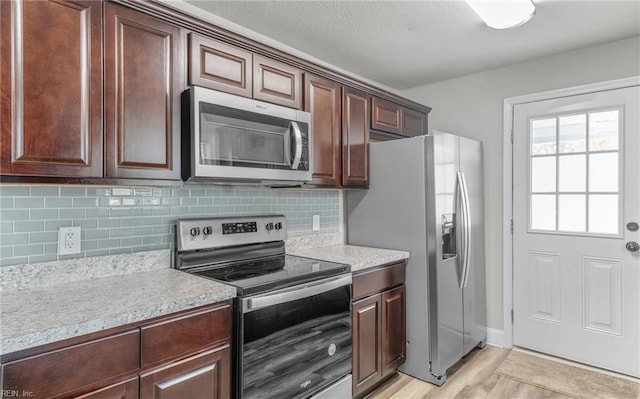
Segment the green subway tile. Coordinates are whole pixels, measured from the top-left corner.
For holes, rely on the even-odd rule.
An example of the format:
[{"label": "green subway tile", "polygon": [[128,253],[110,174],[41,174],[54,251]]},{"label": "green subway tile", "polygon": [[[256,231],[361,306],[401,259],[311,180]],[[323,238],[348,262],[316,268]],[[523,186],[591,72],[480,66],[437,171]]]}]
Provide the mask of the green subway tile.
[{"label": "green subway tile", "polygon": [[128,217],[132,215],[132,212],[130,208],[114,208],[110,209],[110,216],[113,217]]},{"label": "green subway tile", "polygon": [[99,219],[98,222],[98,227],[102,228],[115,227],[120,227],[121,223],[120,219],[114,219],[111,218],[107,219]]},{"label": "green subway tile", "polygon": [[168,234],[170,231],[170,227],[167,223],[167,225],[157,227],[153,227],[153,234]]},{"label": "green subway tile", "polygon": [[150,188],[138,188],[134,189],[134,196],[138,197],[151,196],[153,195],[153,190]]},{"label": "green subway tile", "polygon": [[58,209],[31,209],[30,212],[30,219],[33,220],[51,220],[58,219],[59,217],[59,213]]},{"label": "green subway tile", "polygon": [[86,191],[86,195],[88,196],[95,197],[107,197],[111,196],[111,189],[109,188],[97,187],[87,187]]},{"label": "green subway tile", "polygon": [[196,189],[192,188],[191,190],[190,188],[190,196],[193,197],[202,197],[206,196],[206,190],[204,189]]},{"label": "green subway tile", "polygon": [[59,218],[62,219],[80,219],[85,217],[85,210],[83,209],[60,209],[59,212]]},{"label": "green subway tile", "polygon": [[0,221],[0,234],[7,233],[13,233],[14,231],[14,223],[10,221]]},{"label": "green subway tile", "polygon": [[147,235],[152,234],[153,229],[150,227],[139,227],[137,228],[132,228],[132,235],[135,236],[143,236]]},{"label": "green subway tile", "polygon": [[159,225],[162,223],[162,219],[159,217],[147,217],[143,218],[143,224],[144,226]]},{"label": "green subway tile", "polygon": [[14,207],[14,198],[12,197],[0,197],[0,209],[13,209]]},{"label": "green subway tile", "polygon": [[73,198],[73,206],[77,208],[89,208],[98,206],[98,199],[93,197],[89,197],[85,198]]},{"label": "green subway tile", "polygon": [[150,236],[147,236],[143,237],[143,245],[160,244],[162,243],[162,237],[158,235],[154,235]]},{"label": "green subway tile", "polygon": [[53,261],[57,260],[57,255],[55,254],[46,254],[42,255],[28,256],[28,263],[37,263],[42,262]]},{"label": "green subway tile", "polygon": [[67,227],[72,226],[72,220],[47,220],[49,221],[44,221],[44,230],[47,231],[56,231],[61,227]]},{"label": "green subway tile", "polygon": [[87,229],[83,232],[84,234],[84,238],[87,240],[108,238],[109,236],[109,229]]},{"label": "green subway tile", "polygon": [[39,232],[44,231],[44,221],[18,221],[14,223],[14,232]]},{"label": "green subway tile", "polygon": [[149,198],[143,198],[142,204],[146,206],[158,206],[162,204],[161,198],[157,197],[153,197]]},{"label": "green subway tile", "polygon": [[108,249],[120,247],[120,239],[116,238],[114,239],[106,239],[98,240],[98,248],[101,249]]},{"label": "green subway tile", "polygon": [[123,218],[121,221],[121,226],[123,227],[142,226],[142,218]]},{"label": "green subway tile", "polygon": [[58,233],[56,232],[51,232],[47,231],[49,232],[39,233],[30,233],[29,236],[29,243],[34,244],[42,244],[48,242],[57,242],[58,240]]},{"label": "green subway tile", "polygon": [[110,229],[109,234],[111,238],[122,237],[127,237],[132,235],[131,230],[131,228],[114,228]]},{"label": "green subway tile", "polygon": [[213,203],[213,199],[211,198],[198,198],[198,205],[212,205]]},{"label": "green subway tile", "polygon": [[153,208],[152,210],[152,214],[155,216],[171,215],[171,207],[160,207],[158,208]]},{"label": "green subway tile", "polygon": [[9,258],[13,257],[13,246],[4,246],[0,247],[0,258]]},{"label": "green subway tile", "polygon": [[89,208],[87,209],[86,210],[86,217],[89,218],[100,218],[109,217],[110,215],[110,209],[108,208]]},{"label": "green subway tile", "polygon": [[84,256],[89,257],[102,256],[109,255],[109,251],[107,250],[93,250],[91,251],[86,251]]},{"label": "green subway tile", "polygon": [[28,257],[12,257],[14,258],[0,259],[0,265],[4,266],[5,265],[14,265],[27,264],[28,262]]},{"label": "green subway tile", "polygon": [[55,197],[59,196],[59,186],[32,186],[30,191],[30,195],[33,197]]},{"label": "green subway tile", "polygon": [[83,229],[93,229],[97,228],[98,220],[96,219],[74,219],[73,222],[73,226],[78,226],[82,228]]},{"label": "green subway tile", "polygon": [[28,244],[29,240],[28,233],[12,233],[8,234],[0,234],[0,245],[4,246],[7,245]]},{"label": "green subway tile", "polygon": [[58,248],[58,243],[45,243],[44,246],[44,253],[47,254],[57,254]]},{"label": "green subway tile", "polygon": [[62,196],[66,196],[79,197],[86,196],[86,187],[65,186],[61,186],[60,189],[60,195]]},{"label": "green subway tile", "polygon": [[129,237],[125,238],[121,238],[121,245],[124,247],[132,247],[142,245],[142,241],[143,241],[142,237]]},{"label": "green subway tile", "polygon": [[184,206],[190,206],[197,205],[197,199],[195,198],[194,198],[185,197],[181,198],[181,205]]},{"label": "green subway tile", "polygon": [[18,186],[4,185],[0,185],[0,195],[10,197],[14,196],[25,197],[30,195],[30,186]]},{"label": "green subway tile", "polygon": [[205,215],[205,207],[203,206],[193,206],[189,207],[189,215],[193,216],[194,215]]},{"label": "green subway tile", "polygon": [[23,256],[42,255],[43,253],[43,244],[39,244],[16,245],[12,248],[14,248],[14,256],[19,257]]},{"label": "green subway tile", "polygon": [[83,240],[81,243],[81,247],[82,251],[86,251],[95,250],[97,249],[97,240]]},{"label": "green subway tile", "polygon": [[68,208],[73,206],[72,198],[52,197],[48,197],[50,198],[45,198],[45,207],[48,208]]},{"label": "green subway tile", "polygon": [[113,249],[109,249],[109,255],[113,255],[130,253],[132,252],[131,248],[111,248]]},{"label": "green subway tile", "polygon": [[32,208],[44,208],[44,198],[20,198],[20,199],[14,202],[14,206],[16,209],[25,208],[31,209]]}]

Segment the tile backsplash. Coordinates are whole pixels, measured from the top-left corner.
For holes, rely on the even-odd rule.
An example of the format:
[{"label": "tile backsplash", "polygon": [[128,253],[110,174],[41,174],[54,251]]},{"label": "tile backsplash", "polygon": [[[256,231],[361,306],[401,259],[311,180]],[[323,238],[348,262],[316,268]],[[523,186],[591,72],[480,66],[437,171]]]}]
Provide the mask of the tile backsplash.
[{"label": "tile backsplash", "polygon": [[[1,184],[0,189],[0,265],[26,264],[56,260],[107,255],[173,248],[175,237],[175,219],[185,217],[220,216],[276,213],[285,215],[290,235],[303,235],[312,232],[312,215],[320,215],[320,233],[337,232],[340,228],[340,192],[333,190],[313,190],[273,189],[261,187],[188,185],[176,188],[122,187],[59,185],[17,185]],[[58,227],[80,226],[82,230],[81,254],[58,256],[57,251]]]}]

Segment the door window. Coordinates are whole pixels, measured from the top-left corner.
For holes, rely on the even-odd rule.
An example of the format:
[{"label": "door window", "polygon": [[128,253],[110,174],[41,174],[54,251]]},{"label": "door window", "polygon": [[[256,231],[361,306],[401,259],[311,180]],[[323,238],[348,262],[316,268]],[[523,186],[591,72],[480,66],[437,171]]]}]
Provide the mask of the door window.
[{"label": "door window", "polygon": [[602,110],[593,110],[569,114],[562,114],[533,118],[529,119],[529,231],[538,232],[589,235],[620,235],[621,206],[620,202],[621,194],[620,173],[622,161],[620,144],[621,126],[621,108]]}]

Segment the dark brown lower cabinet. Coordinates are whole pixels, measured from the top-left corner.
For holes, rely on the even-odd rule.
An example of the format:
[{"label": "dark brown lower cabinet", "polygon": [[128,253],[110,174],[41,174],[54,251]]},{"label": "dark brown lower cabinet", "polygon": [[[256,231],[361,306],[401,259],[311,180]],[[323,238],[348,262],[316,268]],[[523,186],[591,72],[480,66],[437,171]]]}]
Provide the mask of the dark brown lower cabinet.
[{"label": "dark brown lower cabinet", "polygon": [[404,263],[400,263],[354,275],[353,285],[354,301],[352,305],[353,325],[353,397],[358,398],[362,397],[370,392],[388,377],[394,374],[396,370],[406,360],[406,288],[404,284]]},{"label": "dark brown lower cabinet", "polygon": [[230,300],[212,305],[159,317],[155,319],[132,324],[38,347],[3,355],[0,380],[3,397],[19,393],[23,397],[46,399],[80,398],[87,399],[157,399],[180,398],[229,399],[231,390],[231,337],[232,304]]},{"label": "dark brown lower cabinet", "polygon": [[230,395],[230,384],[231,354],[230,347],[228,344],[179,361],[171,363],[140,375],[140,399],[148,399],[191,398],[228,399]]}]

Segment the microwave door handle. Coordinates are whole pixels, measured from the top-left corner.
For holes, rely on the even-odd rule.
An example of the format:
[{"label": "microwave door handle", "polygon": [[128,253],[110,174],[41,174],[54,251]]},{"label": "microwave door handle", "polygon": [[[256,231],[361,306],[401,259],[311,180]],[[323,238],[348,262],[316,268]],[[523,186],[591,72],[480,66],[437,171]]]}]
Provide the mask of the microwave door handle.
[{"label": "microwave door handle", "polygon": [[302,152],[302,134],[299,126],[297,122],[291,120],[290,126],[294,133],[295,143],[295,153],[292,161],[290,165],[292,170],[297,170],[301,160]]}]

